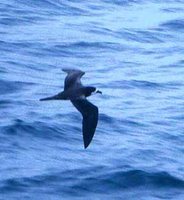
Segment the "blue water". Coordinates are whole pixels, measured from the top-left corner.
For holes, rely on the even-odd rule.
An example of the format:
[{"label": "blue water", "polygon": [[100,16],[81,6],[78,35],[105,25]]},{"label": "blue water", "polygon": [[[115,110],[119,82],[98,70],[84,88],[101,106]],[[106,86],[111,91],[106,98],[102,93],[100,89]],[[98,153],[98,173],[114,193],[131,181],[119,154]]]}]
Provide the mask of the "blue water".
[{"label": "blue water", "polygon": [[[184,0],[178,0],[139,0],[91,0],[87,1],[65,0],[0,0],[0,7],[0,145],[0,200],[41,200],[80,199],[99,200],[103,199],[116,200],[156,200],[160,199],[173,200],[184,200],[184,100]],[[81,128],[81,116],[69,101],[38,102],[38,99],[55,94],[62,90],[66,74],[61,71],[62,67],[78,68],[86,72],[82,80],[84,84],[94,86],[103,92],[103,95],[94,95],[88,99],[99,107],[100,114],[98,126],[93,140],[88,149],[83,148]]]}]

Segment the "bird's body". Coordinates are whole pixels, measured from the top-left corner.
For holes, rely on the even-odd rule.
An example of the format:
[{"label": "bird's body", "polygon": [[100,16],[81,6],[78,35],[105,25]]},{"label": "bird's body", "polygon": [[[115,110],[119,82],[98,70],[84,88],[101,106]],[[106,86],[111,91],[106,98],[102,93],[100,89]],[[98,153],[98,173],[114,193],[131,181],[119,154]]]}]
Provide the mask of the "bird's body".
[{"label": "bird's body", "polygon": [[56,95],[49,97],[41,99],[40,98],[41,101],[52,100],[70,100],[77,110],[82,114],[83,118],[83,122],[82,127],[83,135],[84,147],[87,148],[91,141],[94,135],[96,128],[98,120],[98,108],[87,100],[86,97],[90,96],[93,92],[100,93],[102,93],[100,91],[96,91],[95,87],[87,87],[83,86],[80,79],[86,73],[82,71],[74,69],[63,69],[63,71],[67,73],[64,84],[64,91],[61,92]]}]

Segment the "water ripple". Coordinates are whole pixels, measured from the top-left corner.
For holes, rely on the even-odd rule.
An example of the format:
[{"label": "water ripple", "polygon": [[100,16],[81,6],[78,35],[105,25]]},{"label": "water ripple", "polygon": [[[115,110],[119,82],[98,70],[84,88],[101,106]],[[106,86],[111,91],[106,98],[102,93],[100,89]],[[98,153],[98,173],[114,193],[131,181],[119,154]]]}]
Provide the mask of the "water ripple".
[{"label": "water ripple", "polygon": [[174,20],[171,20],[160,25],[163,27],[172,31],[183,31],[184,27],[184,20],[182,19],[178,19]]}]

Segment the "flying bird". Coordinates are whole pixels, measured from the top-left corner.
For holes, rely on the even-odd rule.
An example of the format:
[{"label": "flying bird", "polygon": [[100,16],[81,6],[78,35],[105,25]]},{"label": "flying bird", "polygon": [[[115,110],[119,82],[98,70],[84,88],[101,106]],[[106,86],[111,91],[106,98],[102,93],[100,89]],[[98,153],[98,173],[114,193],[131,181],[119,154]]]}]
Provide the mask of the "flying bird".
[{"label": "flying bird", "polygon": [[40,99],[40,101],[55,100],[70,100],[76,109],[81,113],[83,118],[82,127],[84,146],[85,150],[89,145],[92,140],[93,137],[97,126],[98,120],[98,107],[89,102],[86,98],[91,95],[95,93],[99,93],[102,94],[102,92],[98,90],[94,87],[88,86],[83,86],[81,82],[81,77],[86,73],[82,71],[75,69],[63,69],[61,70],[67,73],[67,75],[64,82],[64,90],[56,95],[49,97]]}]

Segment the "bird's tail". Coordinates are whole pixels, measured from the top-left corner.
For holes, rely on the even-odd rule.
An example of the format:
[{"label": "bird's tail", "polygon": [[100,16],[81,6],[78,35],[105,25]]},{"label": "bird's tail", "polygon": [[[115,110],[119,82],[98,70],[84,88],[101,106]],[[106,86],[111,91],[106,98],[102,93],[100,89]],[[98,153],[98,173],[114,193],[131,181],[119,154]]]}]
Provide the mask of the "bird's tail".
[{"label": "bird's tail", "polygon": [[54,100],[59,100],[60,99],[58,95],[55,95],[53,96],[40,99],[40,101]]}]

